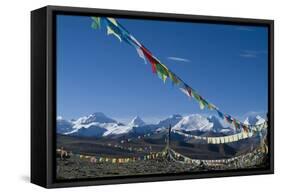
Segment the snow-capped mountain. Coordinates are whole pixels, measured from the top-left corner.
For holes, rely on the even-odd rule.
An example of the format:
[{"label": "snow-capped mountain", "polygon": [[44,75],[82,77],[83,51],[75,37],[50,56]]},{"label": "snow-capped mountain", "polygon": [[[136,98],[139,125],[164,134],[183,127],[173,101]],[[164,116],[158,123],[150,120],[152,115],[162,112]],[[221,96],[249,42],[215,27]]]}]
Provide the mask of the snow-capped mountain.
[{"label": "snow-capped mountain", "polygon": [[197,114],[193,114],[183,117],[173,128],[173,129],[187,131],[192,131],[196,130],[203,131],[211,130],[213,128],[214,124],[208,120],[209,119],[201,115]]},{"label": "snow-capped mountain", "polygon": [[174,126],[181,120],[182,120],[183,117],[181,115],[177,114],[174,114],[168,117],[168,118],[163,120],[158,123],[159,128],[160,127],[163,127],[168,128],[170,124],[172,127]]},{"label": "snow-capped mountain", "polygon": [[72,130],[72,131],[65,133],[63,134],[66,135],[78,136],[85,137],[102,137],[105,132],[107,132],[108,131],[104,128],[97,125],[92,125],[88,126],[81,126],[78,128]]},{"label": "snow-capped mountain", "polygon": [[57,132],[63,134],[68,135],[81,136],[85,136],[90,137],[88,136],[98,137],[125,134],[131,132],[134,127],[141,127],[146,125],[144,121],[138,116],[134,117],[132,121],[127,125],[120,123],[115,120],[108,117],[103,113],[99,112],[90,115],[79,118],[76,120],[72,121],[71,130],[64,130],[58,129],[62,125],[58,126]]},{"label": "snow-capped mountain", "polygon": [[68,135],[72,135],[81,136],[79,135],[86,136],[93,136],[98,137],[110,135],[115,135],[124,133],[128,133],[131,129],[131,127],[123,125],[122,123],[102,123],[94,122],[89,124],[83,125],[78,125],[80,126],[75,125],[74,124],[73,129],[71,132],[67,133],[64,134]]},{"label": "snow-capped mountain", "polygon": [[57,119],[57,132],[62,134],[65,133],[70,132],[72,130],[73,124],[72,122],[64,119],[60,116],[58,116]]},{"label": "snow-capped mountain", "polygon": [[210,116],[207,118],[209,121],[209,122],[213,123],[212,131],[213,130],[216,132],[222,132],[222,128],[223,129],[225,128],[221,121],[218,117],[214,116]]},{"label": "snow-capped mountain", "polygon": [[182,116],[178,114],[173,114],[175,115],[172,115],[167,118],[160,121],[156,124],[150,124],[142,125],[137,127],[133,127],[133,132],[137,134],[144,134],[148,133],[155,132],[157,131],[158,133],[166,129],[171,125],[172,127],[178,123],[182,118]]},{"label": "snow-capped mountain", "polygon": [[[136,135],[149,133],[154,132],[160,132],[166,130],[171,124],[172,129],[185,131],[196,132],[228,133],[233,133],[234,129],[230,126],[224,126],[225,124],[219,119],[215,116],[211,116],[207,117],[202,115],[197,114],[193,114],[186,116],[182,116],[178,114],[172,115],[156,124],[147,124],[138,116],[134,117],[128,124],[124,124],[117,121],[111,118],[100,112],[98,112],[90,115],[79,118],[75,120],[66,120],[61,117],[57,117],[57,133],[60,134],[77,136],[92,137],[118,136],[123,135],[129,134]],[[260,115],[255,115],[246,119],[244,123],[249,124],[258,124],[264,122],[264,120]]]},{"label": "snow-capped mountain", "polygon": [[87,125],[93,123],[117,123],[117,121],[115,121],[115,120],[108,117],[103,113],[99,112],[98,112],[91,114],[87,116],[82,117],[73,122],[76,126],[83,125]]},{"label": "snow-capped mountain", "polygon": [[137,117],[134,117],[130,123],[128,125],[132,127],[140,127],[146,125],[146,124],[139,116],[135,116]]},{"label": "snow-capped mountain", "polygon": [[258,115],[252,115],[250,116],[249,116],[245,119],[244,124],[251,125],[255,125],[260,124],[266,121],[265,120],[265,119]]}]

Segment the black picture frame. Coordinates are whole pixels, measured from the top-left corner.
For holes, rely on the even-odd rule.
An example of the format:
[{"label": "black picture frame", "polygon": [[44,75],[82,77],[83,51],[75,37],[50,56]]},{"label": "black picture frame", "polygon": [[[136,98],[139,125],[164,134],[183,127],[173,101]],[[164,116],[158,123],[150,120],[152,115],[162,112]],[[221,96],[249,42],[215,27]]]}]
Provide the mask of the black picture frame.
[{"label": "black picture frame", "polygon": [[[264,174],[274,174],[274,74],[274,20],[269,20],[253,19],[207,16],[161,13],[100,9],[71,7],[51,6],[47,6],[31,12],[31,182],[38,185],[48,188],[111,184],[132,183],[138,182],[159,181],[204,178],[221,177]],[[55,15],[58,14],[109,16],[129,18],[135,18],[161,20],[184,21],[200,23],[235,24],[243,25],[268,26],[268,41],[269,45],[268,49],[268,77],[269,99],[268,103],[269,107],[268,122],[269,131],[268,135],[269,141],[269,166],[264,169],[246,169],[226,171],[199,172],[175,174],[151,175],[147,175],[124,177],[117,177],[90,179],[69,180],[61,181],[56,180],[55,176],[56,172],[55,154],[56,136],[55,130],[56,126],[56,24]]]}]

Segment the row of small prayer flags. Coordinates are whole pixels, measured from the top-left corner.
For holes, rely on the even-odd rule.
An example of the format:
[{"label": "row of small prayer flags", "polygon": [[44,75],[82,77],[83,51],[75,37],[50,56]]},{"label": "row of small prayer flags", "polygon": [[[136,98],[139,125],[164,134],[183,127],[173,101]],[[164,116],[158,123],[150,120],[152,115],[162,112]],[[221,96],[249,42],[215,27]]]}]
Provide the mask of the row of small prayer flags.
[{"label": "row of small prayer flags", "polygon": [[108,157],[92,156],[80,154],[77,154],[75,155],[81,159],[89,159],[91,163],[126,163],[138,161],[143,160],[151,160],[156,159],[161,157],[165,157],[167,153],[166,151],[162,151],[162,152],[151,153],[143,156],[135,157],[117,158]]},{"label": "row of small prayer flags", "polygon": [[190,97],[193,97],[199,104],[200,109],[208,108],[210,110],[215,110],[220,118],[224,120],[231,125],[233,125],[236,130],[241,129],[242,129],[246,132],[251,132],[257,128],[261,126],[266,124],[266,121],[260,124],[254,125],[248,125],[241,122],[229,115],[222,113],[216,106],[211,103],[210,103],[196,92],[190,87],[188,85],[184,84],[183,87],[180,87],[180,90],[185,94]]},{"label": "row of small prayer flags", "polygon": [[221,144],[235,142],[244,139],[252,137],[254,133],[262,134],[261,133],[262,130],[267,128],[267,124],[265,123],[263,123],[263,124],[253,128],[253,131],[250,132],[242,131],[238,133],[232,135],[216,137],[199,136],[195,135],[187,134],[177,130],[173,130],[173,132],[184,136],[188,138],[191,138],[199,140],[203,140],[207,142],[209,144]]},{"label": "row of small prayer flags", "polygon": [[236,119],[229,115],[222,113],[216,106],[209,102],[197,93],[190,87],[188,85],[184,84],[183,87],[180,87],[180,90],[185,94],[190,97],[192,97],[198,102],[200,109],[204,109],[207,108],[210,110],[216,110],[219,117],[220,118],[224,120],[231,125],[233,125],[235,129],[242,129],[246,132],[251,132],[251,131],[254,126],[252,127],[248,125],[242,123]]},{"label": "row of small prayer flags", "polygon": [[208,137],[207,139],[207,143],[210,144],[221,144],[234,142],[244,139],[248,138],[253,136],[253,133],[239,132],[241,133],[238,133],[233,135],[218,137]]},{"label": "row of small prayer flags", "polygon": [[173,159],[180,161],[182,161],[187,164],[195,164],[199,165],[200,164],[200,160],[198,159],[192,159],[188,157],[184,156],[183,155],[178,153],[172,149],[169,149],[170,152],[169,152],[171,155]]},{"label": "row of small prayer flags", "polygon": [[[84,159],[88,160],[92,163],[115,163],[119,164],[122,163],[126,163],[144,160],[152,160],[154,159],[167,157],[168,155],[172,156],[172,158],[176,160],[181,161],[187,164],[196,164],[198,165],[202,163],[209,165],[219,165],[224,163],[228,163],[239,159],[244,157],[244,155],[236,156],[231,158],[225,159],[210,160],[194,159],[185,156],[181,154],[180,154],[172,149],[166,149],[166,147],[163,151],[154,153],[151,153],[147,155],[139,157],[133,157],[119,158],[103,157],[93,156],[78,154],[74,154],[73,155],[71,151],[69,155],[79,157],[80,159]],[[253,152],[247,154],[255,154],[254,152],[258,150],[262,151],[263,153],[267,153],[268,151],[266,144],[265,144],[260,147],[262,148],[258,148]],[[64,150],[58,149],[55,151],[59,152],[63,151],[67,152]]]},{"label": "row of small prayer flags", "polygon": [[229,115],[222,113],[214,104],[210,103],[193,89],[185,83],[175,74],[171,71],[162,63],[146,48],[139,42],[120,24],[113,18],[101,17],[92,17],[93,22],[92,23],[92,28],[97,29],[101,28],[101,22],[105,23],[107,30],[107,35],[113,35],[118,38],[120,42],[123,41],[136,48],[138,54],[144,61],[148,60],[151,65],[153,73],[157,74],[159,78],[163,80],[165,84],[167,78],[170,78],[173,84],[178,85],[181,91],[188,96],[194,98],[198,103],[201,110],[207,108],[210,110],[214,110],[218,112],[219,117],[235,127],[235,129],[242,129],[246,132],[251,132],[253,126],[247,125],[242,123],[236,119]]},{"label": "row of small prayer flags", "polygon": [[237,160],[244,157],[245,154],[239,156],[231,157],[233,158],[222,159],[210,160],[194,159],[190,158],[178,153],[175,151],[171,149],[170,148],[170,153],[172,154],[175,159],[183,162],[187,164],[195,164],[199,165],[199,164],[203,163],[207,165],[220,165],[229,163]]}]

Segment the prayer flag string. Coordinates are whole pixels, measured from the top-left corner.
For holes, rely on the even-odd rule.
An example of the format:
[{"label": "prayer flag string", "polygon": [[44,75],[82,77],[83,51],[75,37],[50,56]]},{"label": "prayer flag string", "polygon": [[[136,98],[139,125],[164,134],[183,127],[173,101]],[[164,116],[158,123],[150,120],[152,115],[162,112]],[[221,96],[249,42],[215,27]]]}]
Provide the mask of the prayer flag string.
[{"label": "prayer flag string", "polygon": [[236,130],[240,129],[241,130],[247,133],[251,133],[258,130],[256,129],[261,127],[260,126],[267,127],[266,120],[262,123],[254,125],[247,124],[243,123],[231,116],[220,111],[218,107],[213,104],[209,102],[190,86],[187,84],[179,77],[169,69],[158,59],[143,45],[132,35],[130,34],[128,30],[119,23],[116,19],[107,17],[92,17],[92,25],[91,25],[93,29],[100,29],[104,24],[106,28],[108,35],[114,35],[121,42],[123,41],[135,48],[140,58],[142,58],[145,62],[145,64],[147,60],[151,65],[152,72],[158,75],[159,78],[165,83],[168,77],[174,85],[177,85],[184,94],[196,100],[198,103],[201,110],[206,109],[213,110],[211,111],[216,111],[219,117],[224,120],[231,125],[233,125]]}]

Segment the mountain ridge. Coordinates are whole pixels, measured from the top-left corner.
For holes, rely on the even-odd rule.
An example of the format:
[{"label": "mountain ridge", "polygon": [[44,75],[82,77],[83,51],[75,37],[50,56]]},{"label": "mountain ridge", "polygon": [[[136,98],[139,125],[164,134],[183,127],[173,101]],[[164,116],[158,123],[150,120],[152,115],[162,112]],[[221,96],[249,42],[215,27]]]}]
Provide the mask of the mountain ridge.
[{"label": "mountain ridge", "polygon": [[[139,116],[135,116],[128,124],[124,124],[113,119],[107,116],[101,112],[97,112],[89,115],[81,117],[77,119],[67,120],[60,116],[57,119],[57,133],[59,134],[76,136],[91,137],[98,137],[117,136],[129,134],[142,134],[154,132],[158,131],[159,132],[167,128],[171,125],[172,129],[180,130],[184,132],[190,132],[195,131],[219,133],[231,133],[235,130],[231,127],[225,127],[221,120],[215,116],[209,116],[209,117],[198,114],[192,114],[184,116],[178,114],[174,114],[162,120],[155,124],[148,124],[144,121]],[[264,120],[260,115],[256,115],[251,117],[247,117],[244,123],[247,124],[247,123],[254,124],[263,122]]]}]

